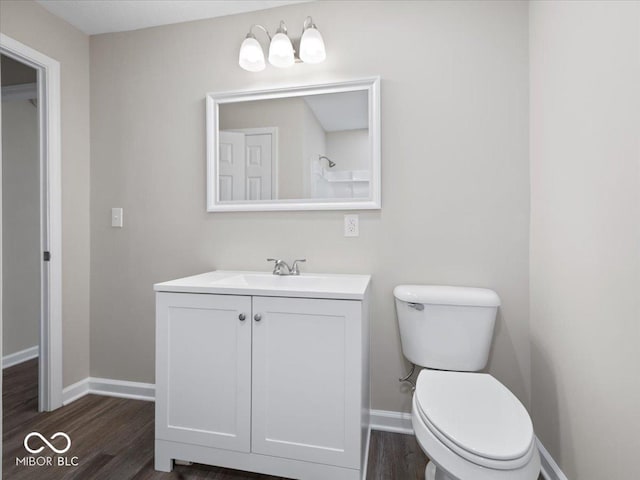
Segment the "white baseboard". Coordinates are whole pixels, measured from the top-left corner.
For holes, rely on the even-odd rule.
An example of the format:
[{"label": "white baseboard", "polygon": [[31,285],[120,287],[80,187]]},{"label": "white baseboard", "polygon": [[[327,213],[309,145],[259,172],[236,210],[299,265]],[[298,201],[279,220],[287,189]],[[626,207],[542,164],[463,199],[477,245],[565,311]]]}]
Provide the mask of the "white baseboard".
[{"label": "white baseboard", "polygon": [[39,357],[39,347],[40,346],[36,345],[25,349],[2,357],[2,369],[4,369],[27,361]]},{"label": "white baseboard", "polygon": [[536,438],[537,447],[540,453],[541,461],[541,472],[545,480],[569,480],[566,476],[562,471],[548,451],[546,449],[538,438]]},{"label": "white baseboard", "polygon": [[88,377],[63,389],[63,405],[67,405],[80,398],[88,394],[134,399],[136,400],[155,401],[155,385],[146,383],[126,381],[92,377]]},{"label": "white baseboard", "polygon": [[89,384],[89,393],[117,397],[149,401],[155,401],[155,385],[146,383],[125,381],[101,378],[90,377]]},{"label": "white baseboard", "polygon": [[413,434],[413,430],[411,418],[411,413],[400,412],[379,410],[371,410],[370,415],[371,429],[376,430],[396,433]]},{"label": "white baseboard", "polygon": [[64,388],[63,391],[63,405],[67,405],[89,393],[89,377],[86,378]]}]

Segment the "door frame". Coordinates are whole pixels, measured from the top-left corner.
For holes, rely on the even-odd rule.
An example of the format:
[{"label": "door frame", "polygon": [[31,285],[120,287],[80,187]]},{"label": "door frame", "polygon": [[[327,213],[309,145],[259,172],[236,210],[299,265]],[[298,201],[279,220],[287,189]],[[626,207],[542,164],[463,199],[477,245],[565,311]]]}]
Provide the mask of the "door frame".
[{"label": "door frame", "polygon": [[[0,52],[37,70],[39,131],[41,206],[40,211],[42,252],[50,251],[50,261],[41,263],[41,308],[39,354],[39,386],[38,405],[39,411],[51,411],[62,406],[62,225],[61,202],[61,157],[60,66],[59,62],[0,32]],[[1,149],[0,151],[0,168],[2,164]],[[0,328],[2,324],[0,307]]]}]

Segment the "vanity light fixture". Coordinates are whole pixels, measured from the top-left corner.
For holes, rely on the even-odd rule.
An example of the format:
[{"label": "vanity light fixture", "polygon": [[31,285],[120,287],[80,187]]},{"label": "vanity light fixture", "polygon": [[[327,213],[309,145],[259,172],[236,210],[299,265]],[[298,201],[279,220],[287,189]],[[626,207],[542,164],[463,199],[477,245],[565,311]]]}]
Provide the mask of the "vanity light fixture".
[{"label": "vanity light fixture", "polygon": [[303,62],[312,64],[324,62],[326,56],[326,52],[324,42],[322,37],[316,26],[312,21],[311,17],[307,17],[304,22],[303,27],[303,31],[300,43],[300,57]]},{"label": "vanity light fixture", "polygon": [[307,17],[304,21],[300,44],[299,59],[296,55],[293,44],[289,37],[285,22],[281,21],[273,38],[264,26],[257,24],[252,25],[241,46],[239,54],[239,64],[241,68],[251,72],[263,71],[266,65],[263,49],[253,33],[254,27],[262,29],[270,41],[268,56],[269,63],[278,68],[287,68],[297,62],[313,63],[319,63],[325,60],[326,52],[323,39],[311,17]]},{"label": "vanity light fixture", "polygon": [[274,66],[280,68],[286,68],[292,66],[294,63],[294,49],[292,43],[287,34],[287,28],[283,20],[280,23],[275,35],[270,41],[268,58],[270,63]]},{"label": "vanity light fixture", "polygon": [[262,48],[252,32],[254,27],[261,28],[269,38],[271,42],[271,37],[266,29],[260,25],[255,24],[251,26],[250,30],[241,46],[239,57],[239,65],[244,69],[251,72],[257,72],[265,69],[265,60]]}]

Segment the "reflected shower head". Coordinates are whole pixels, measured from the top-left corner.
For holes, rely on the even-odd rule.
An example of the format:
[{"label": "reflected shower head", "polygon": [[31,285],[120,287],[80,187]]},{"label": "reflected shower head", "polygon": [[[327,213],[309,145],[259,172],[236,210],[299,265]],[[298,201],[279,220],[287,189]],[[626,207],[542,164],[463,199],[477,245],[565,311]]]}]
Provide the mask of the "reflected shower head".
[{"label": "reflected shower head", "polygon": [[333,168],[336,164],[336,163],[332,161],[332,160],[327,157],[323,155],[321,155],[319,156],[319,160],[327,159],[326,160],[328,161],[328,166],[329,168]]}]

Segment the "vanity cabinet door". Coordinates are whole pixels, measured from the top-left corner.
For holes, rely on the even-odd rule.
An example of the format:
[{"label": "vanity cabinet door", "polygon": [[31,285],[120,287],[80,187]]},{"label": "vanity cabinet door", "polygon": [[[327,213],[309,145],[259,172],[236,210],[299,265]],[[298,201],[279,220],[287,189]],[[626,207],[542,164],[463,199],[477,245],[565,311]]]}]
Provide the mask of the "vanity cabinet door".
[{"label": "vanity cabinet door", "polygon": [[156,438],[161,439],[224,449],[246,452],[250,451],[251,349],[251,296],[213,295],[178,293],[158,293],[156,299],[157,324],[156,341]]},{"label": "vanity cabinet door", "polygon": [[361,301],[265,297],[253,297],[253,327],[252,452],[262,454],[358,469],[360,465],[361,419]]}]

